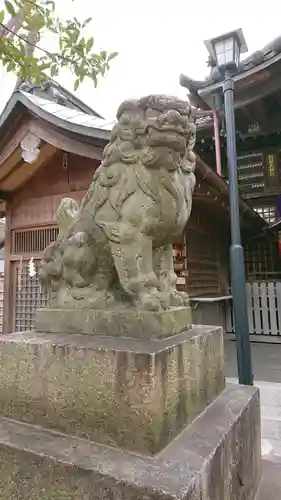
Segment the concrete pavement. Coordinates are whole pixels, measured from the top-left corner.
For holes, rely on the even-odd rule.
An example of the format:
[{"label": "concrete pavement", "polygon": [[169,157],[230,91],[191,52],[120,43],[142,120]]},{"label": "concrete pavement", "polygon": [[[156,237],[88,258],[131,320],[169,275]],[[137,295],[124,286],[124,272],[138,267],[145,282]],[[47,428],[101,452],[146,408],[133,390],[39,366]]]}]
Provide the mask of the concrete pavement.
[{"label": "concrete pavement", "polygon": [[[263,463],[263,476],[259,491],[255,500],[281,500],[281,345],[277,344],[251,343],[253,369],[255,384],[260,388],[261,408],[262,447]],[[237,376],[236,347],[235,342],[225,342],[225,354],[226,358],[225,371],[229,382],[237,382]]]}]

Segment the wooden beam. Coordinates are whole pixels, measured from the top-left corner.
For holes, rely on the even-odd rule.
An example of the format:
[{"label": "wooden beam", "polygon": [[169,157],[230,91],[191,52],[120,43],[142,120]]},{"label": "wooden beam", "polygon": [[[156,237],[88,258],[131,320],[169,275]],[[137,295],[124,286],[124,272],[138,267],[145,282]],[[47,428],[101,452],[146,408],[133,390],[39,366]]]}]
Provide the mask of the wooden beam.
[{"label": "wooden beam", "polygon": [[[243,123],[246,131],[248,129],[248,125],[252,124],[256,119],[254,115],[250,106],[244,106],[242,109],[243,114],[247,121],[247,124]],[[246,128],[245,126],[246,124]]]},{"label": "wooden beam", "polygon": [[260,123],[264,123],[266,125],[268,121],[268,116],[267,109],[265,105],[264,100],[257,100],[253,106],[252,106]]},{"label": "wooden beam", "polygon": [[269,122],[267,114],[267,110],[265,105],[263,99],[260,99],[249,105],[241,108],[244,114],[247,118],[248,124],[248,129],[246,133],[252,134],[249,130],[249,126],[258,123],[259,127],[258,131],[263,132],[267,130]]},{"label": "wooden beam", "polygon": [[81,156],[94,159],[101,161],[103,157],[103,149],[92,144],[87,143],[69,136],[65,135],[54,128],[40,119],[34,119],[29,123],[29,128],[30,132],[31,132],[39,137],[44,141],[50,144],[63,151],[75,154]]},{"label": "wooden beam", "polygon": [[7,191],[0,189],[0,200],[9,201],[11,197],[11,194]]},{"label": "wooden beam", "polygon": [[6,206],[6,202],[1,202],[0,205],[0,217],[4,217],[5,216]]},{"label": "wooden beam", "polygon": [[5,178],[1,184],[1,186],[3,189],[11,192],[16,190],[24,184],[56,153],[57,149],[53,146],[49,144],[44,144],[41,148],[40,153],[38,158],[35,162],[31,163],[20,163],[16,169],[10,175]]},{"label": "wooden beam", "polygon": [[28,132],[28,123],[25,122],[21,125],[17,127],[15,134],[14,132],[11,137],[11,130],[9,134],[10,138],[6,135],[0,143],[0,179],[4,177],[9,169],[13,168],[18,161],[18,152],[16,152],[20,143],[25,136]]},{"label": "wooden beam", "polygon": [[256,85],[257,86],[252,86],[236,92],[235,103],[235,107],[236,109],[250,104],[255,102],[281,89],[281,75],[273,75],[269,80]]},{"label": "wooden beam", "polygon": [[[22,158],[22,152],[19,146],[18,148],[14,151],[12,153],[3,163],[2,166],[0,163],[0,181],[1,181],[10,174]],[[2,182],[1,183],[1,187],[3,187]]]}]

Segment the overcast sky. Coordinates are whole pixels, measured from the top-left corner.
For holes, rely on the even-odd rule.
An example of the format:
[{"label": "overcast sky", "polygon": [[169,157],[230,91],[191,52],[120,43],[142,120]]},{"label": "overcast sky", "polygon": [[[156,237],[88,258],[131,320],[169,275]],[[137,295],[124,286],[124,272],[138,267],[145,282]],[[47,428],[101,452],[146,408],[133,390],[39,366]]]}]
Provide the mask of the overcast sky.
[{"label": "overcast sky", "polygon": [[[119,56],[112,64],[111,70],[95,90],[91,82],[85,83],[78,91],[78,96],[107,118],[113,118],[119,104],[123,99],[153,93],[166,93],[184,97],[187,91],[179,86],[179,76],[182,72],[197,79],[204,79],[208,72],[206,65],[207,53],[203,43],[205,39],[221,34],[232,29],[242,28],[249,48],[249,53],[262,47],[281,34],[281,5],[275,0],[260,1],[254,0],[95,0],[56,0],[62,15],[75,16],[79,18],[94,17],[90,30],[94,36],[97,48],[119,52]],[[0,73],[1,81],[1,92],[0,111],[2,110],[13,88],[15,77],[5,74],[3,69]],[[57,81],[72,91],[74,79],[64,73]],[[52,40],[44,40],[45,45],[52,46]]]}]

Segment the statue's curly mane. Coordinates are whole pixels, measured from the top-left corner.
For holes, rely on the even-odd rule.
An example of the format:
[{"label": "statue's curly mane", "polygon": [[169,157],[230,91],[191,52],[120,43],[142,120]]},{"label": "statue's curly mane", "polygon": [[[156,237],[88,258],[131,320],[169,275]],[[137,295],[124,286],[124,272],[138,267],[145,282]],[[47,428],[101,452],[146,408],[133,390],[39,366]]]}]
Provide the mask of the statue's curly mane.
[{"label": "statue's curly mane", "polygon": [[[157,147],[175,148],[175,154],[185,170],[193,171],[195,166],[195,156],[192,151],[194,147],[196,127],[195,128],[193,108],[188,103],[172,97],[162,96],[150,96],[139,100],[131,100],[123,102],[117,112],[117,122],[112,130],[111,139],[104,151],[103,167],[109,166],[114,163],[121,162],[125,164],[134,164],[139,162],[148,168],[154,166],[158,160]],[[187,148],[185,142],[188,134]]]}]

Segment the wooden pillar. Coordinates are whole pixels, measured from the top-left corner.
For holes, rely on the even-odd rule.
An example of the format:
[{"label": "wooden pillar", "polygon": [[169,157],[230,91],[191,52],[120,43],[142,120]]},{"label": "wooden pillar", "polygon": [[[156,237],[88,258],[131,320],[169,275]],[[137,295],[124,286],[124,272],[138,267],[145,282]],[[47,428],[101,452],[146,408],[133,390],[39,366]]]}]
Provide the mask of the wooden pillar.
[{"label": "wooden pillar", "polygon": [[10,258],[11,254],[11,203],[7,201],[6,205],[5,226],[5,232],[4,255],[4,286],[3,309],[3,334],[10,333],[12,328],[11,320],[12,316],[12,290],[11,267],[11,262]]}]

